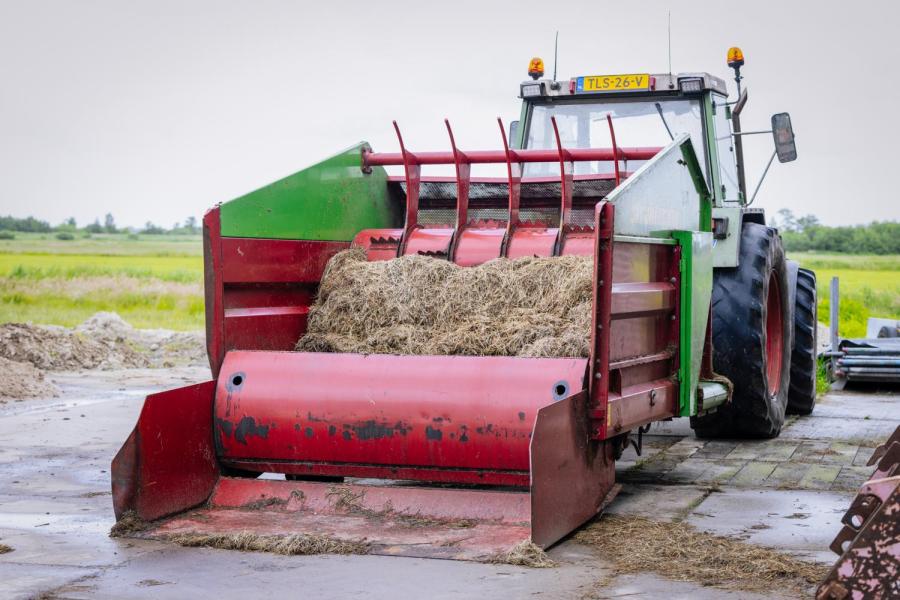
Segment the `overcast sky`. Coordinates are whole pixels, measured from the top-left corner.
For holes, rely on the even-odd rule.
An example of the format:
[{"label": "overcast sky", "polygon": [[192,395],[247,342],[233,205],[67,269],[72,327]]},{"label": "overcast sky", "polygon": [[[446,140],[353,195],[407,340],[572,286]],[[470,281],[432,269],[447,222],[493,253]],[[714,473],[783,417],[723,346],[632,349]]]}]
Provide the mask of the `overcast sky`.
[{"label": "overcast sky", "polygon": [[[744,76],[751,95],[744,117],[745,129],[766,129],[772,112],[790,111],[797,137],[798,161],[774,165],[756,203],[771,213],[786,206],[799,214],[814,213],[830,225],[900,218],[898,186],[897,43],[900,3],[859,1],[577,2],[415,2],[161,1],[0,1],[0,214],[31,215],[57,223],[73,215],[82,225],[110,211],[122,225],[142,225],[147,219],[167,226],[300,169],[363,139],[379,151],[397,150],[390,119],[398,119],[411,149],[445,149],[448,143],[441,119],[450,117],[460,148],[499,148],[496,116],[512,121],[519,113],[518,88],[533,54],[552,64],[554,30],[559,30],[559,79],[582,74],[667,71],[666,12],[671,7],[673,71],[707,71],[733,81],[724,60],[728,46],[741,45],[746,57]],[[757,135],[748,142],[748,185],[754,186],[772,150],[770,137]]]}]

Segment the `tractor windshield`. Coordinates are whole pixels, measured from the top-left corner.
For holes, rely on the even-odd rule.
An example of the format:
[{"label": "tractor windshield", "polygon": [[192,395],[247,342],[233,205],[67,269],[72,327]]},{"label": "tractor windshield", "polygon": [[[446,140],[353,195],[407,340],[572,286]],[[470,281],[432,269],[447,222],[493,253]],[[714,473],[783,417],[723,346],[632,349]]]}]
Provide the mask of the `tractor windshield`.
[{"label": "tractor windshield", "polygon": [[[670,135],[689,133],[702,168],[706,172],[705,146],[703,142],[701,108],[699,100],[660,100],[652,99],[637,101],[630,99],[619,101],[610,99],[600,103],[572,102],[534,105],[531,112],[525,148],[556,149],[556,143],[550,118],[555,115],[563,148],[612,148],[607,115],[611,115],[617,143],[619,147],[666,146],[671,140]],[[575,164],[575,175],[608,174],[614,171],[612,162],[580,162]],[[526,166],[525,175],[534,177],[558,175],[558,166],[548,163],[531,163]],[[645,161],[624,161],[619,167],[630,173],[637,169]]]}]

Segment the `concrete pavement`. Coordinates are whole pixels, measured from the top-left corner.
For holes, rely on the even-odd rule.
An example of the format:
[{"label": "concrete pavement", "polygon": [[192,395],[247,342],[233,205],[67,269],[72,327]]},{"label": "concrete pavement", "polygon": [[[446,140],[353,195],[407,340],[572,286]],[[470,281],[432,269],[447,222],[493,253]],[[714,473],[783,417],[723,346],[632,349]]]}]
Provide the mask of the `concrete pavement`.
[{"label": "concrete pavement", "polygon": [[[0,556],[0,598],[242,598],[248,595],[387,598],[526,597],[565,598],[755,598],[753,594],[669,581],[650,574],[616,576],[610,563],[591,549],[568,541],[550,551],[561,566],[549,569],[375,556],[324,556],[292,557],[177,547],[159,542],[108,538],[107,533],[113,522],[108,473],[110,460],[135,423],[144,394],[206,379],[206,369],[182,369],[53,374],[64,395],[56,399],[23,401],[0,405],[0,541],[15,550]],[[830,563],[835,559],[826,550],[856,489],[872,470],[863,465],[871,452],[900,422],[896,394],[846,391],[829,393],[811,417],[792,418],[779,439],[767,441],[700,441],[693,437],[685,420],[657,424],[645,438],[645,455],[626,454],[618,467],[618,479],[626,484],[609,511],[665,519],[682,519],[703,530],[736,537]]]}]

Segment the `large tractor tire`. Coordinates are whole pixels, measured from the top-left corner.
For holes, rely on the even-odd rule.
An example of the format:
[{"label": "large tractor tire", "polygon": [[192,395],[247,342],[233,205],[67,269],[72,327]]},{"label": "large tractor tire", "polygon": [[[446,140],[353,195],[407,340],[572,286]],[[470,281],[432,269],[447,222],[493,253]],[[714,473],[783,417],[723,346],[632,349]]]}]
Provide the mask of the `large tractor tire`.
[{"label": "large tractor tire", "polygon": [[796,294],[794,304],[794,346],[791,357],[790,383],[788,397],[787,412],[791,414],[810,415],[813,411],[816,399],[817,359],[817,298],[816,277],[813,271],[800,268],[797,274]]},{"label": "large tractor tire", "polygon": [[691,425],[699,437],[736,437],[771,438],[779,435],[785,417],[789,387],[793,325],[785,257],[780,237],[775,229],[746,221],[742,227],[739,266],[735,268],[722,268],[715,270],[712,297],[713,368],[716,372],[728,378],[733,384],[732,401],[714,412],[691,419]]}]

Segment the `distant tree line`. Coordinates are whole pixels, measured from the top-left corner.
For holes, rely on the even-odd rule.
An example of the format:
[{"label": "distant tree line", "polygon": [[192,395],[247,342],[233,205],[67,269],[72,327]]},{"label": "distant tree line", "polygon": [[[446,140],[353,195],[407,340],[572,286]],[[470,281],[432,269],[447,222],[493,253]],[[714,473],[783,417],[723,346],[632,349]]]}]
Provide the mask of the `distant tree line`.
[{"label": "distant tree line", "polygon": [[867,225],[861,225],[830,227],[821,224],[816,216],[810,215],[797,217],[788,209],[781,209],[770,224],[779,228],[787,251],[813,251],[858,254],[900,254],[900,222],[893,221],[873,222]]},{"label": "distant tree line", "polygon": [[[49,233],[56,232],[59,239],[73,239],[78,232],[83,235],[124,233],[157,235],[174,234],[198,234],[200,230],[196,217],[190,216],[182,223],[176,223],[168,229],[148,221],[143,228],[128,227],[122,228],[118,227],[112,214],[107,213],[102,222],[99,218],[80,228],[75,218],[69,218],[57,226],[53,226],[48,222],[30,216],[25,218],[17,218],[10,216],[0,216],[0,233],[5,233],[4,238],[9,239],[10,233],[18,232],[35,233]],[[64,236],[58,234],[69,234]]]}]

